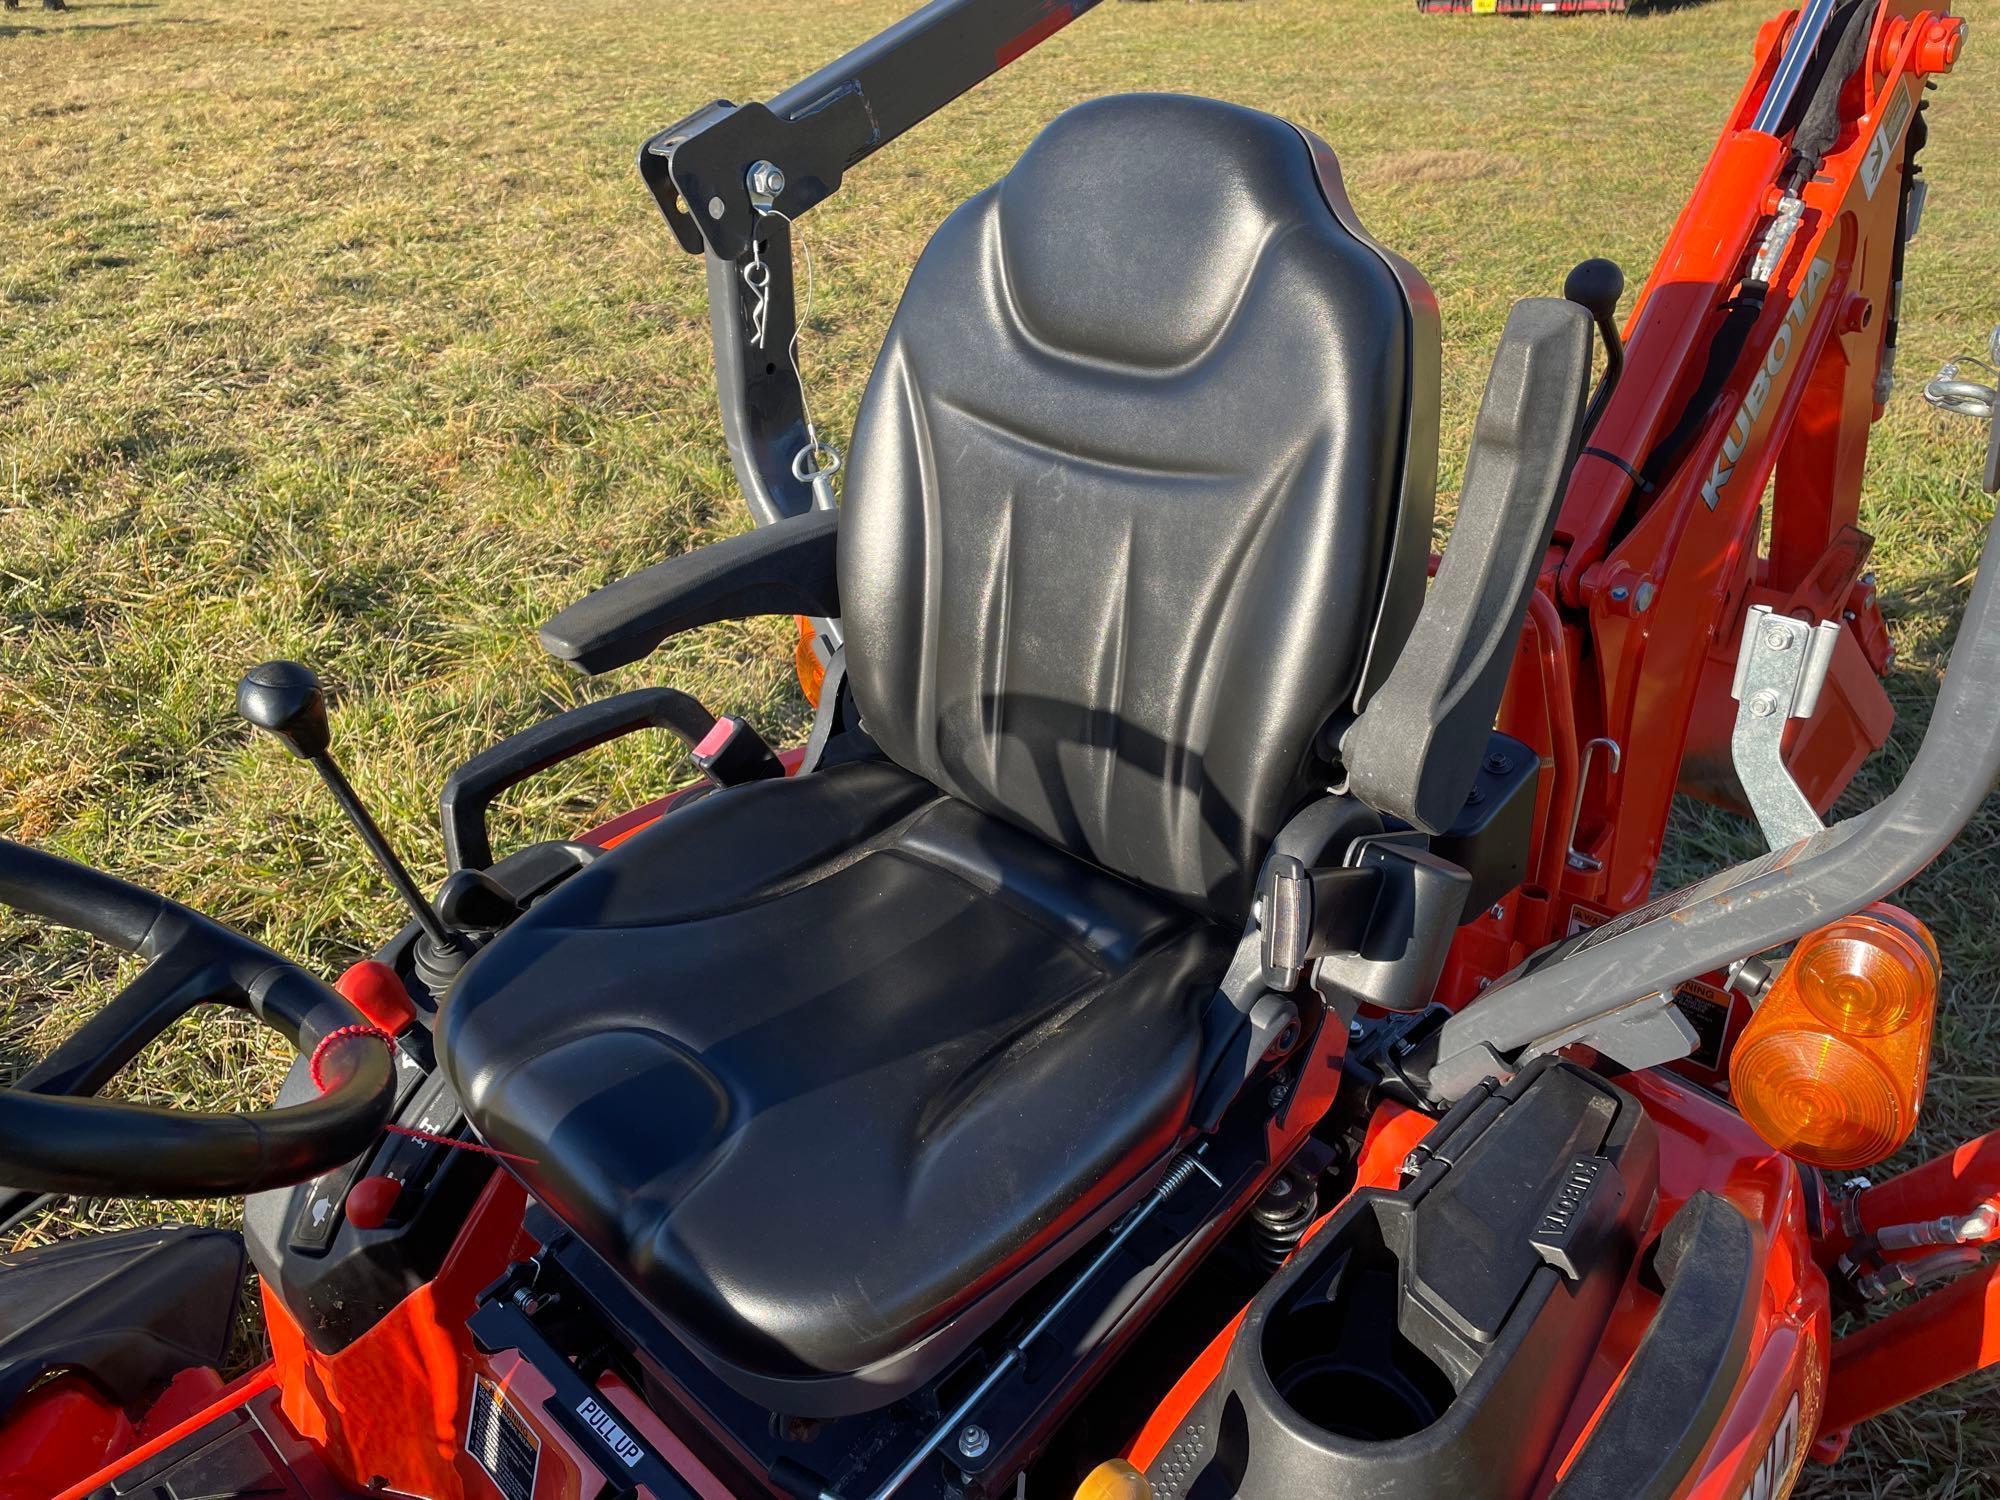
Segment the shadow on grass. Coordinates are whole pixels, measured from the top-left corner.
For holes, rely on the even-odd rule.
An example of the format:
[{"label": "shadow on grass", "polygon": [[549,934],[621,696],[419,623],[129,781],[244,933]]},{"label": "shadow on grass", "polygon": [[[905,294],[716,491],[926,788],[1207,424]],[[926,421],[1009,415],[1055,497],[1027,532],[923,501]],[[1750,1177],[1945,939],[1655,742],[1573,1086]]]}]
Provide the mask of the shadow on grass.
[{"label": "shadow on grass", "polygon": [[[15,23],[0,24],[0,41],[22,36],[37,37],[50,37],[81,32],[99,32],[144,27],[153,28],[171,26],[211,26],[217,23],[212,17],[169,17],[140,19],[100,23],[65,21],[58,24],[38,25]],[[105,8],[142,8],[137,5]],[[46,15],[75,14],[46,12]]]}]

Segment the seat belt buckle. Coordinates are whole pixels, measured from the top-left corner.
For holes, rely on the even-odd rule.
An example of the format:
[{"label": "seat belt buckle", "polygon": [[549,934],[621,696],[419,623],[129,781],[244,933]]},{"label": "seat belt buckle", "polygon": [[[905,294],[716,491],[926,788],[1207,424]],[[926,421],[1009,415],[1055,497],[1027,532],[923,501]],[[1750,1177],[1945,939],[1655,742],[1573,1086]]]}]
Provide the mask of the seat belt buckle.
[{"label": "seat belt buckle", "polygon": [[719,787],[731,787],[758,780],[780,778],[786,775],[784,765],[758,733],[747,721],[732,715],[717,716],[712,727],[692,749],[692,759],[704,776]]}]

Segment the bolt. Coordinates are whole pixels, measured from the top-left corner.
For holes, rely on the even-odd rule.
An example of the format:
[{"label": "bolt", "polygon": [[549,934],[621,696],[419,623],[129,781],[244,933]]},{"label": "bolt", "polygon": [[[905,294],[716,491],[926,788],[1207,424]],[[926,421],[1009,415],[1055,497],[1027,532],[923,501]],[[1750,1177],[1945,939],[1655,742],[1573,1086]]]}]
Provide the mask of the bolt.
[{"label": "bolt", "polygon": [[1622,603],[1630,597],[1630,589],[1624,585],[1619,585],[1612,588],[1608,593],[1612,601]]},{"label": "bolt", "polygon": [[712,196],[708,202],[707,209],[711,220],[720,220],[725,212],[725,205],[723,199],[719,196]]},{"label": "bolt", "polygon": [[968,1424],[959,1434],[957,1442],[958,1451],[964,1458],[976,1460],[988,1452],[990,1445],[990,1437],[986,1430],[977,1424]]},{"label": "bolt", "polygon": [[1640,583],[1634,601],[1634,610],[1638,613],[1644,613],[1649,609],[1657,593],[1656,587],[1650,580]]},{"label": "bolt", "polygon": [[774,198],[785,190],[787,180],[782,170],[768,160],[759,160],[750,167],[747,176],[748,189],[754,194]]},{"label": "bolt", "polygon": [[1504,903],[1496,902],[1488,910],[1488,915],[1496,920],[1504,919],[1505,909]]},{"label": "bolt", "polygon": [[1351,1021],[1348,1028],[1348,1033],[1351,1040],[1360,1040],[1365,1033],[1365,1027],[1363,1022],[1358,1018]]},{"label": "bolt", "polygon": [[1286,1095],[1286,1086],[1282,1083],[1274,1085],[1269,1092],[1267,1099],[1268,1107],[1275,1110],[1283,1105]]},{"label": "bolt", "polygon": [[1857,618],[1856,612],[1850,609],[1842,611],[1842,617],[1844,621],[1851,623],[1855,622]]},{"label": "bolt", "polygon": [[1766,629],[1764,636],[1764,643],[1768,649],[1775,651],[1789,650],[1793,643],[1791,632],[1783,625],[1773,624]]},{"label": "bolt", "polygon": [[1466,805],[1474,807],[1479,806],[1485,799],[1485,794],[1479,786],[1474,785],[1467,794]]},{"label": "bolt", "polygon": [[1755,694],[1750,701],[1749,708],[1752,715],[1760,718],[1769,717],[1776,713],[1778,706],[1776,696],[1767,691]]},{"label": "bolt", "polygon": [[1494,752],[1487,755],[1484,762],[1485,770],[1497,776],[1503,776],[1511,772],[1514,765],[1513,758],[1502,752]]}]

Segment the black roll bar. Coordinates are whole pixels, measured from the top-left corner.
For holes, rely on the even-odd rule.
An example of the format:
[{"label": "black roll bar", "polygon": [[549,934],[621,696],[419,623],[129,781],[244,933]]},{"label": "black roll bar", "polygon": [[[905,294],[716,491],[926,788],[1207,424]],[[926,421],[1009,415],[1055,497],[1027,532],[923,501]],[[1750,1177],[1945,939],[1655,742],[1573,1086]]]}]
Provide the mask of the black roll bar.
[{"label": "black roll bar", "polygon": [[[811,484],[794,473],[794,459],[808,444],[803,395],[787,352],[797,319],[788,220],[794,220],[840,188],[845,172],[1092,8],[1099,0],[934,0],[764,104],[715,101],[648,139],[639,154],[639,171],[683,248],[706,259],[712,340],[725,437],[745,499],[758,525],[810,510]],[[776,167],[784,185],[769,195],[772,214],[761,216],[753,205],[748,176],[759,163]],[[742,276],[754,253],[771,269],[766,301]],[[764,310],[762,341],[755,337],[758,302]]]}]

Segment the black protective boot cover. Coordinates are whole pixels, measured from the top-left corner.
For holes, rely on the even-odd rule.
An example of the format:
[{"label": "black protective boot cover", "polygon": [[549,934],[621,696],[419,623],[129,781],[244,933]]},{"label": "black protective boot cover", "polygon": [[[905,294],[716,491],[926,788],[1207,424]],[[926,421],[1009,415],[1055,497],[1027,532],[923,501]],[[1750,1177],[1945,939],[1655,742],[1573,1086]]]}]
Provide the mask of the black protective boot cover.
[{"label": "black protective boot cover", "polygon": [[22,1395],[49,1373],[72,1369],[87,1376],[128,1411],[141,1410],[174,1375],[187,1368],[222,1365],[234,1327],[245,1264],[243,1241],[235,1231],[177,1227],[144,1229],[92,1237],[0,1257],[0,1421]]}]

